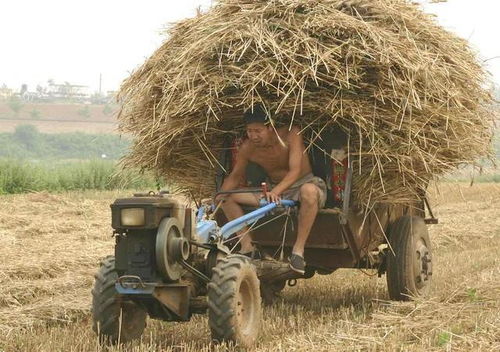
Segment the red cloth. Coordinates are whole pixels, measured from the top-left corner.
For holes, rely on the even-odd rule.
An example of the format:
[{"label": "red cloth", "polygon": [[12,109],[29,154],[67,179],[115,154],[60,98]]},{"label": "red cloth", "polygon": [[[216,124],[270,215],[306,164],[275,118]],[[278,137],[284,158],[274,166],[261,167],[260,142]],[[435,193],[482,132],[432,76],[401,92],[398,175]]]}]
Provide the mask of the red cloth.
[{"label": "red cloth", "polygon": [[348,161],[346,156],[341,162],[335,161],[337,160],[332,160],[332,178],[331,176],[332,184],[332,194],[334,201],[342,202],[344,198],[344,192],[347,173],[347,166]]}]

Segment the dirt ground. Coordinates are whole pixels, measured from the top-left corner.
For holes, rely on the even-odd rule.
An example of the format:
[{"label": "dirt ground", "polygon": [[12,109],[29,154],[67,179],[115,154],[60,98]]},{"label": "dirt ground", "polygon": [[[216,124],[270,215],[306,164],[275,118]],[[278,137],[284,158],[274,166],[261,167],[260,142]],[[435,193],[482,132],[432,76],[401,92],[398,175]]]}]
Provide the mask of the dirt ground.
[{"label": "dirt ground", "polygon": [[[379,278],[372,273],[356,270],[340,270],[329,276],[317,276],[310,280],[299,280],[298,286],[285,288],[282,301],[265,309],[261,338],[255,350],[264,351],[500,351],[500,184],[477,184],[471,187],[465,184],[440,184],[439,192],[433,189],[431,201],[441,224],[429,226],[434,248],[433,290],[430,299],[401,303],[388,301],[385,277]],[[1,250],[0,275],[0,351],[98,351],[106,350],[98,345],[90,323],[90,291],[100,258],[113,252],[113,241],[111,234],[109,205],[119,192],[86,192],[53,195],[44,193],[0,197],[0,246]],[[106,349],[110,351],[227,351],[227,346],[211,346],[206,316],[195,316],[189,323],[164,323],[150,320],[142,339],[127,346]]]}]

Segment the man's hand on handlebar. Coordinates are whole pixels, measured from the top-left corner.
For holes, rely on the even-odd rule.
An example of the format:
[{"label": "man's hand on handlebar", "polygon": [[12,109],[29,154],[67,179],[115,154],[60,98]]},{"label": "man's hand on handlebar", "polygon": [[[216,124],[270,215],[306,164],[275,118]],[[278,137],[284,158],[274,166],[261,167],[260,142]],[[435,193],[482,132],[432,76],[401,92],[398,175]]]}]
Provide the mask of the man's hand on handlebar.
[{"label": "man's hand on handlebar", "polygon": [[281,197],[276,193],[272,191],[268,191],[270,192],[266,192],[265,197],[265,198],[269,203],[273,202],[274,203],[279,204],[281,200]]}]

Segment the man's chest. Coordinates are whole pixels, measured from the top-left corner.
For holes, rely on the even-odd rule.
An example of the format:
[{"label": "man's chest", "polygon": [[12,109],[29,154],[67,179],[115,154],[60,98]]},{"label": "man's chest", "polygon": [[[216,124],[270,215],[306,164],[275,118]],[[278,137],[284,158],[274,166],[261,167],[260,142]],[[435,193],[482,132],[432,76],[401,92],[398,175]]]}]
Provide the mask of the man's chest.
[{"label": "man's chest", "polygon": [[288,149],[282,148],[276,150],[260,150],[254,151],[250,157],[250,161],[258,164],[266,169],[288,169],[288,165],[289,157]]}]

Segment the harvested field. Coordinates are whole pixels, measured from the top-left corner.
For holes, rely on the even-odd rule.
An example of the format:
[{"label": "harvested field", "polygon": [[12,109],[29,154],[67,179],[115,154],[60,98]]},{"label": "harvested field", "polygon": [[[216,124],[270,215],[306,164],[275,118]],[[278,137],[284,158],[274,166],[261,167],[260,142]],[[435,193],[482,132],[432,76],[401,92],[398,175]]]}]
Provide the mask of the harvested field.
[{"label": "harvested field", "polygon": [[[295,288],[285,288],[283,301],[264,310],[264,328],[256,351],[396,351],[500,351],[500,218],[500,184],[477,184],[473,186],[455,183],[439,185],[440,193],[433,189],[432,201],[441,223],[430,227],[435,252],[434,289],[429,300],[405,303],[389,302],[384,278],[353,270],[341,270],[329,276],[317,276],[307,281],[300,281]],[[0,351],[101,351],[90,324],[90,291],[99,258],[112,253],[113,243],[111,236],[109,205],[119,192],[87,192],[52,195],[44,193],[0,197],[0,244],[3,249],[0,267]],[[227,350],[223,347],[211,347],[206,316],[195,316],[190,323],[163,323],[150,320],[142,341],[123,348],[112,348],[111,351],[198,351]]]}]

